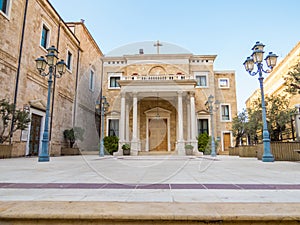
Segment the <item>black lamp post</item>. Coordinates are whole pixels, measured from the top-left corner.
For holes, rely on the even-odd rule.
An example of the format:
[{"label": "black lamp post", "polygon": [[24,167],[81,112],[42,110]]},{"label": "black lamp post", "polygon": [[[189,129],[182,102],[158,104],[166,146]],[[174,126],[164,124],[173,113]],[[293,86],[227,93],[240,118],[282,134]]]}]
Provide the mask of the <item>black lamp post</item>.
[{"label": "black lamp post", "polygon": [[[46,59],[42,56],[34,61],[36,61],[36,67],[39,72],[41,76],[49,76],[48,81],[48,94],[47,98],[46,115],[44,129],[42,144],[42,150],[43,151],[39,152],[39,156],[38,161],[41,162],[45,162],[49,161],[49,119],[50,115],[49,113],[50,109],[51,93],[51,89],[53,81],[52,77],[54,76],[57,78],[59,78],[65,73],[66,69],[66,65],[64,61],[64,60],[57,62],[58,58],[57,56],[58,52],[56,48],[52,45],[51,47],[47,49],[48,53],[46,56]],[[48,73],[45,73],[45,69],[48,64]],[[59,74],[55,74],[55,68],[57,73]]]}]

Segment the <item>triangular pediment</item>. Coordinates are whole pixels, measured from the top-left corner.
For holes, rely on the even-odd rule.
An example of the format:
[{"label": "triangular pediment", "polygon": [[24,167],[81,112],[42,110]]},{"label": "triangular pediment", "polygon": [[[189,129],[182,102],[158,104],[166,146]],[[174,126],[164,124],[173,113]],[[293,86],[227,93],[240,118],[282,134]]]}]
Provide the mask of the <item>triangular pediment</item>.
[{"label": "triangular pediment", "polygon": [[154,107],[154,108],[148,110],[144,112],[148,117],[157,116],[158,113],[161,116],[169,116],[171,113],[171,111],[158,107]]},{"label": "triangular pediment", "polygon": [[42,111],[46,111],[46,104],[43,100],[39,99],[35,100],[30,100],[29,103],[31,107],[42,110]]},{"label": "triangular pediment", "polygon": [[197,114],[200,115],[205,115],[209,114],[209,111],[205,110],[201,110],[197,111]]}]

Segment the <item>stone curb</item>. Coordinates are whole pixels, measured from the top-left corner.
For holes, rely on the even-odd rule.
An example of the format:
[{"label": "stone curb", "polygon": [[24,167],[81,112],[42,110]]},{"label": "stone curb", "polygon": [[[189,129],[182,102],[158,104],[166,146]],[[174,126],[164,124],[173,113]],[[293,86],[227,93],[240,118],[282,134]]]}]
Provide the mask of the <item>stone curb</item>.
[{"label": "stone curb", "polygon": [[15,202],[17,201],[6,202],[2,201],[0,204],[0,225],[1,221],[36,220],[76,220],[115,221],[179,221],[262,221],[284,221],[288,222],[295,221],[296,225],[300,220],[300,203],[178,203],[120,202],[50,202],[45,201],[41,202],[33,201]]}]

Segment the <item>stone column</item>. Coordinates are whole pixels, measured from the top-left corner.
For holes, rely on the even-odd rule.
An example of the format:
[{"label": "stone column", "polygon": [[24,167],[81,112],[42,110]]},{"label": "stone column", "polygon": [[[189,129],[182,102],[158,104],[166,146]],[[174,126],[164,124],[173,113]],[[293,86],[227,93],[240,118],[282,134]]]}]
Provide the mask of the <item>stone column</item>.
[{"label": "stone column", "polygon": [[189,101],[187,104],[186,110],[187,108],[187,115],[186,113],[187,117],[187,134],[186,138],[189,142],[191,139],[191,107]]},{"label": "stone column", "polygon": [[138,112],[137,103],[138,105],[137,92],[133,93],[133,122],[132,133],[131,150],[131,154],[133,155],[137,155],[139,150],[140,150],[139,146],[138,129]]},{"label": "stone column", "polygon": [[184,143],[183,136],[183,111],[182,96],[183,92],[182,91],[178,91],[178,103],[177,108],[178,116],[178,136],[176,149],[179,155],[185,155]]},{"label": "stone column", "polygon": [[125,118],[126,116],[125,123],[125,141],[128,142],[129,142],[130,138],[130,134],[129,119],[129,113],[130,113],[128,101],[125,108],[126,108],[126,113]]},{"label": "stone column", "polygon": [[196,124],[197,120],[196,122],[195,104],[195,94],[194,92],[190,92],[190,110],[191,126],[191,143],[194,147],[194,152],[199,152],[197,151],[198,145],[197,141]]},{"label": "stone column", "polygon": [[125,117],[126,111],[125,113],[126,97],[126,93],[122,92],[121,95],[121,101],[120,112],[119,129],[119,146],[118,155],[122,155],[123,153],[122,148],[123,143],[124,145],[125,139]]}]

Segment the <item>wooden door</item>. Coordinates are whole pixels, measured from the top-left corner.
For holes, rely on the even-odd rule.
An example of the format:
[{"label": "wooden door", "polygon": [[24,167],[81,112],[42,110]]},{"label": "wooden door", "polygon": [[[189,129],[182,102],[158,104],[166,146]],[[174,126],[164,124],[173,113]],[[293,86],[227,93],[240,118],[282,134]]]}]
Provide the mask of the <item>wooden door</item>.
[{"label": "wooden door", "polygon": [[231,137],[230,133],[224,133],[223,136],[223,141],[224,151],[228,151],[230,146],[231,146],[231,140],[230,135]]},{"label": "wooden door", "polygon": [[37,114],[32,114],[31,119],[30,140],[29,138],[29,155],[32,156],[37,156],[39,152],[40,137],[41,131],[41,126],[42,116],[36,115]]},{"label": "wooden door", "polygon": [[167,141],[168,143],[167,136],[168,138],[167,131],[168,133],[167,124],[167,119],[149,119],[149,123],[148,127],[149,131],[149,150],[163,151],[167,151],[167,145],[168,147]]}]

